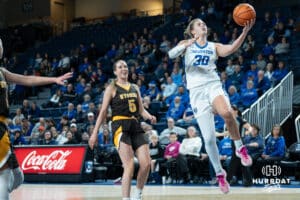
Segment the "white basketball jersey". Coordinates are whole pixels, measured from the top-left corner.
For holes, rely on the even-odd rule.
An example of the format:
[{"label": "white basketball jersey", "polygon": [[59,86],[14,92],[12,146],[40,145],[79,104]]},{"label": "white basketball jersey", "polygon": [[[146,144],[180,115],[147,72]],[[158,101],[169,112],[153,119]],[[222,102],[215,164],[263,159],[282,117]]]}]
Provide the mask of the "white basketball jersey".
[{"label": "white basketball jersey", "polygon": [[187,86],[188,90],[189,89],[204,85],[205,84],[209,82],[215,81],[219,81],[220,79],[216,71],[216,66],[215,62],[217,59],[217,55],[215,45],[213,42],[207,42],[204,46],[200,46],[199,44],[195,42],[190,46],[186,48],[184,60],[185,66]]}]

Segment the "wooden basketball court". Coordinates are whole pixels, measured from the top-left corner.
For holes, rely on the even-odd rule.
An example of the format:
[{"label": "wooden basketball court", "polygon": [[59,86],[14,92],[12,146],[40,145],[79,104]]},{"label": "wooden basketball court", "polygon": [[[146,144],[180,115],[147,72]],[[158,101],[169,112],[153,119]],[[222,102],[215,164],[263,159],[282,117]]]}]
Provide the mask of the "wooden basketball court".
[{"label": "wooden basketball court", "polygon": [[[300,195],[300,186],[296,188],[294,187],[279,187],[275,186],[271,187],[252,187],[248,188],[242,187],[231,187],[230,193],[225,195],[221,193],[218,187],[214,186],[147,186],[145,187],[143,200],[277,200],[298,200]],[[72,184],[24,184],[10,195],[12,200],[96,200],[100,199],[111,200],[121,200],[121,186],[119,185]],[[131,187],[135,189],[135,186]]]}]

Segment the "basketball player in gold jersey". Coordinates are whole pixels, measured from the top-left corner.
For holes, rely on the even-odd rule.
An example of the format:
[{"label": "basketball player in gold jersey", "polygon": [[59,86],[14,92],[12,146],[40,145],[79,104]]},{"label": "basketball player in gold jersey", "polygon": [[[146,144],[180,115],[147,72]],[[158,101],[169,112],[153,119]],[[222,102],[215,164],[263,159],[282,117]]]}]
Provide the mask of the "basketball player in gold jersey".
[{"label": "basketball player in gold jersey", "polygon": [[[8,87],[7,83],[15,83],[20,85],[31,86],[44,85],[54,83],[58,84],[63,85],[64,81],[72,76],[72,73],[68,73],[56,78],[57,77],[47,77],[29,76],[25,76],[9,72],[7,69],[1,67],[0,70],[0,200],[8,200],[10,192],[18,187],[23,181],[23,174],[14,155],[13,151],[10,144],[8,128],[7,127],[7,119],[9,115],[8,93]],[[1,38],[0,40],[0,58],[2,58],[3,52],[3,48]]]},{"label": "basketball player in gold jersey", "polygon": [[148,113],[144,108],[142,104],[142,100],[140,95],[139,88],[135,85],[128,82],[128,67],[125,61],[119,60],[114,65],[114,73],[118,79],[114,81],[106,88],[102,105],[95,127],[89,141],[89,144],[92,149],[96,143],[98,135],[98,131],[100,126],[104,121],[106,117],[108,107],[111,106],[112,112],[112,122],[113,140],[114,144],[118,150],[123,166],[124,170],[122,178],[122,192],[123,200],[130,200],[130,196],[131,182],[134,171],[134,154],[136,155],[139,162],[139,169],[137,177],[137,188],[134,196],[131,200],[141,200],[142,190],[147,180],[151,162],[148,144],[150,144],[137,119],[140,114],[145,120],[150,120],[152,124],[156,122],[156,118]]}]

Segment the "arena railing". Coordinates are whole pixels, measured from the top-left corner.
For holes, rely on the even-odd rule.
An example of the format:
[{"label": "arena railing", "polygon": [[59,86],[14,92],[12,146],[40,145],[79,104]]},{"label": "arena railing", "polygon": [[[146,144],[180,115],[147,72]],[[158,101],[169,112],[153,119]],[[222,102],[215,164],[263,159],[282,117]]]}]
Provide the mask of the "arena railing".
[{"label": "arena railing", "polygon": [[247,109],[242,113],[242,117],[252,124],[253,123],[258,125],[261,129],[260,133],[261,133],[263,137],[267,137],[269,135],[272,128],[274,124],[278,124],[282,125],[292,114],[292,109],[293,87],[293,82],[294,76],[291,71],[278,85],[270,89],[253,104]]},{"label": "arena railing", "polygon": [[297,141],[299,144],[300,140],[300,113],[295,120],[295,125],[297,137]]}]

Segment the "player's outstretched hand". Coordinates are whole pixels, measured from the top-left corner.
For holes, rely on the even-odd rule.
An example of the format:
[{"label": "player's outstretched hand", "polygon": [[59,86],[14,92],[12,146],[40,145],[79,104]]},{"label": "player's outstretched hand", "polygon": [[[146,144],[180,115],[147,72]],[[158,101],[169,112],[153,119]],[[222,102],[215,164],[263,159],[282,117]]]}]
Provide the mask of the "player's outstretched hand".
[{"label": "player's outstretched hand", "polygon": [[72,77],[73,75],[73,73],[71,72],[69,72],[61,76],[56,78],[55,83],[59,85],[63,85],[64,84],[64,80],[66,80]]},{"label": "player's outstretched hand", "polygon": [[246,23],[243,29],[244,32],[248,32],[253,26],[255,23],[255,19],[253,19],[251,20],[246,22]]},{"label": "player's outstretched hand", "polygon": [[156,124],[157,120],[155,116],[152,115],[150,120],[151,124]]}]

